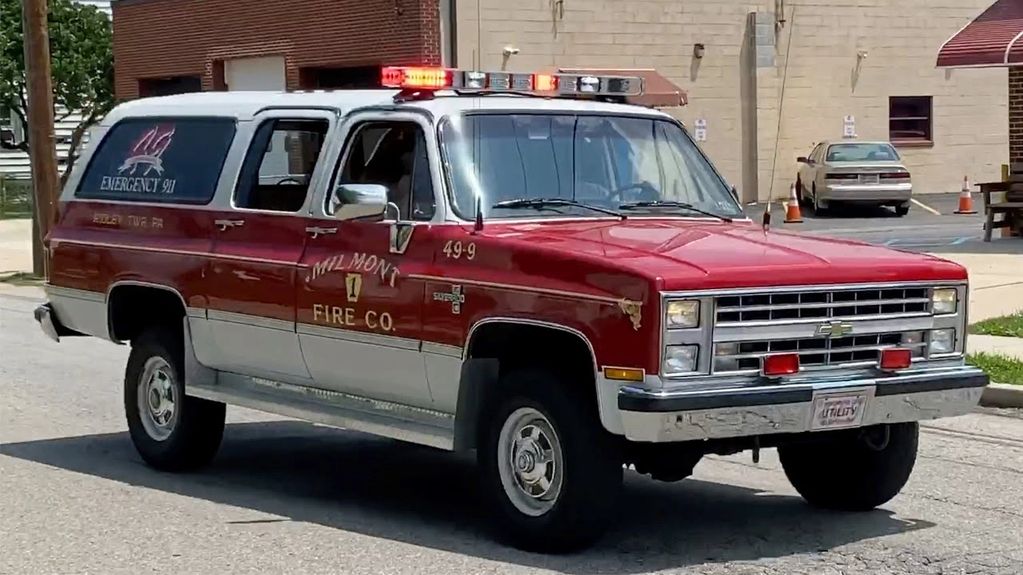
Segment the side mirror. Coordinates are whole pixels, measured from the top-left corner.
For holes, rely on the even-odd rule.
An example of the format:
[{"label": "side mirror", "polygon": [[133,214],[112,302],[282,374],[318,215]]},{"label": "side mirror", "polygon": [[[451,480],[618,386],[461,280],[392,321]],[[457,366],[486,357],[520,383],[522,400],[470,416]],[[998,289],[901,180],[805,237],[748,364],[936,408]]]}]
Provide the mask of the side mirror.
[{"label": "side mirror", "polygon": [[342,220],[348,220],[368,218],[383,218],[388,205],[388,190],[385,186],[377,184],[341,184],[335,189],[332,199],[331,206],[335,219]]},{"label": "side mirror", "polygon": [[734,185],[730,187],[730,192],[736,202],[737,203],[741,204],[741,198],[740,200],[739,194],[735,186]]},{"label": "side mirror", "polygon": [[797,158],[797,163],[809,163],[809,161],[808,157],[802,156],[798,157]]}]

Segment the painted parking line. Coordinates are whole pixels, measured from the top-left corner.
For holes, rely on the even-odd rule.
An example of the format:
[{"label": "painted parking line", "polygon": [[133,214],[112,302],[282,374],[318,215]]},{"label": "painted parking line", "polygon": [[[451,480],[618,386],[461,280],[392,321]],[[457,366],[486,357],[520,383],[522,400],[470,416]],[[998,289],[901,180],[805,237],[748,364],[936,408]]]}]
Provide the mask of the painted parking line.
[{"label": "painted parking line", "polygon": [[910,247],[914,248],[929,247],[943,247],[960,245],[973,240],[978,240],[980,236],[963,236],[961,237],[933,241],[909,239],[895,238],[885,241],[882,245],[889,247]]},{"label": "painted parking line", "polygon": [[914,198],[911,198],[911,202],[915,204],[921,208],[935,215],[943,215],[939,211],[933,208]]}]

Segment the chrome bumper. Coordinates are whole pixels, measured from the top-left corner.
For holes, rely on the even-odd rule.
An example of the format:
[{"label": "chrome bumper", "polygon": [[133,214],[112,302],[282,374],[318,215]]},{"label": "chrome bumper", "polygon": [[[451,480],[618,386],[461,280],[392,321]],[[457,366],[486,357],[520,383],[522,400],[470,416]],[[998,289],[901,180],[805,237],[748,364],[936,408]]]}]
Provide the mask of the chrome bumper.
[{"label": "chrome bumper", "polygon": [[912,184],[839,184],[837,185],[827,185],[820,193],[820,200],[855,202],[899,201],[904,202],[909,201],[912,196]]},{"label": "chrome bumper", "polygon": [[811,423],[815,398],[828,394],[854,391],[866,395],[863,418],[855,427],[941,418],[969,413],[978,403],[989,378],[980,370],[969,365],[886,376],[839,381],[832,380],[810,381],[803,380],[773,385],[738,388],[673,391],[655,391],[634,387],[624,387],[619,390],[618,405],[626,438],[633,441],[652,442],[672,442],[812,431]]},{"label": "chrome bumper", "polygon": [[61,337],[76,336],[84,335],[65,326],[60,322],[55,313],[51,304],[47,303],[39,306],[34,311],[34,318],[40,325],[41,330],[51,339],[56,342],[59,342]]}]

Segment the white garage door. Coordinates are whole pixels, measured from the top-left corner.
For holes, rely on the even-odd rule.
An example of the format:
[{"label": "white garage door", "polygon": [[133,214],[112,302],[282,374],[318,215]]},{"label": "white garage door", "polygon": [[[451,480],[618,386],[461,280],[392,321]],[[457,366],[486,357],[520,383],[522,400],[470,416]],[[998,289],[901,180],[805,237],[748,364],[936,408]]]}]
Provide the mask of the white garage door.
[{"label": "white garage door", "polygon": [[263,58],[249,58],[229,60],[225,62],[225,79],[228,89],[232,91],[247,90],[247,91],[260,90],[281,91],[285,90],[285,62],[283,57],[267,57]]},{"label": "white garage door", "polygon": [[[286,87],[285,76],[285,62],[283,57],[266,57],[264,58],[249,58],[229,60],[225,62],[225,80],[229,91],[284,91]],[[261,165],[259,177],[261,183],[267,184],[274,183],[287,176],[289,172],[288,152],[284,132],[277,132],[273,135],[270,147]]]}]

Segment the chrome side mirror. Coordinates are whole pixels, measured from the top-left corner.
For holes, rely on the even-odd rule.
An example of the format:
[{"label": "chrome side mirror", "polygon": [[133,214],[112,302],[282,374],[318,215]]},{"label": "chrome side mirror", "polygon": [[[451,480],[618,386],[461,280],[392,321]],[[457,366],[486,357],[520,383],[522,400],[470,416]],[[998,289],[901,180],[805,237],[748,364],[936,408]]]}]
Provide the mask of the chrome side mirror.
[{"label": "chrome side mirror", "polygon": [[331,207],[335,219],[344,220],[371,218],[382,218],[388,206],[388,190],[385,186],[377,184],[341,184],[336,187],[331,200]]}]

